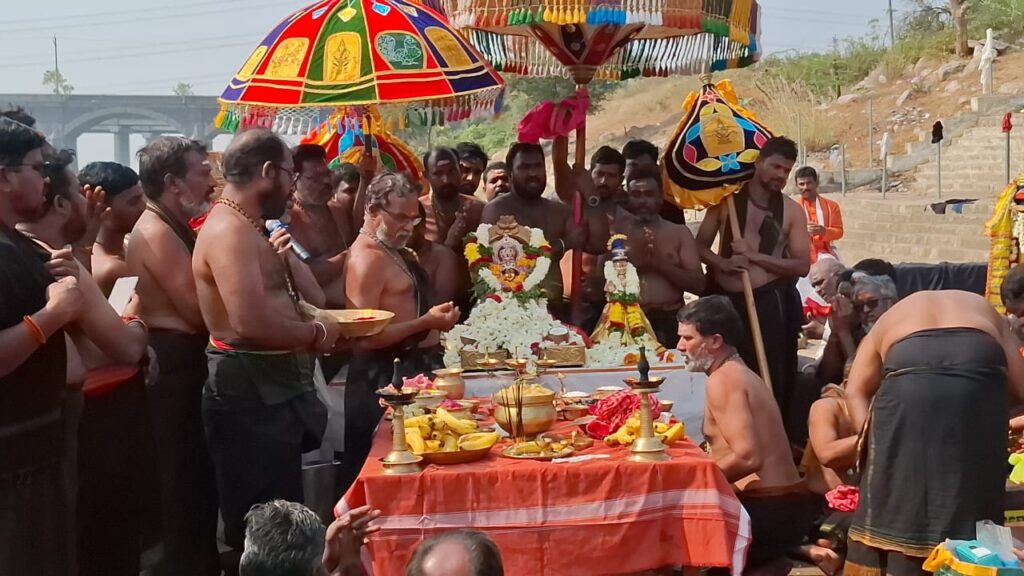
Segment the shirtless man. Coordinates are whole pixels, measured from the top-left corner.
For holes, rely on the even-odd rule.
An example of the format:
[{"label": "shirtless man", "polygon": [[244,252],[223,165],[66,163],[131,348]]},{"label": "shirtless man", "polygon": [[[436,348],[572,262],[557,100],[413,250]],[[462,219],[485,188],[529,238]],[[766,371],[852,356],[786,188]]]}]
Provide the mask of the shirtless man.
[{"label": "shirtless man", "polygon": [[[509,151],[505,160],[511,171],[512,192],[501,196],[486,205],[483,211],[482,223],[496,224],[501,216],[512,215],[520,225],[541,229],[552,248],[552,262],[560,262],[565,252],[571,249],[585,249],[586,229],[573,224],[570,207],[561,202],[543,197],[547,182],[544,151],[539,144],[515,143]],[[551,266],[547,278],[542,283],[553,315],[564,321],[568,320],[568,309],[563,304],[563,280],[560,266]],[[588,190],[592,184],[584,168],[579,166],[574,173],[575,182],[584,190]],[[602,245],[597,247],[586,246],[596,255],[602,253],[607,249]]]},{"label": "shirtless man", "polygon": [[[1024,397],[1024,360],[1006,318],[999,315],[982,296],[960,291],[921,291],[900,300],[874,324],[859,346],[846,387],[852,427],[861,431],[870,417],[864,436],[866,458],[861,469],[860,502],[851,527],[847,566],[858,574],[883,572],[900,576],[919,573],[927,552],[946,539],[970,539],[979,520],[1002,517],[1006,477],[1006,436],[1009,405],[1019,405]],[[943,505],[955,501],[955,513]]]},{"label": "shirtless man", "polygon": [[704,292],[705,280],[696,243],[689,229],[684,225],[675,224],[664,219],[659,214],[663,201],[660,174],[655,168],[641,167],[630,172],[627,178],[627,215],[622,218],[615,231],[626,235],[630,248],[628,254],[640,277],[640,303],[660,343],[670,345],[678,334],[678,313],[683,304],[684,291],[698,296]]},{"label": "shirtless man", "polygon": [[354,164],[348,163],[342,163],[339,167],[332,171],[332,182],[334,193],[332,197],[328,202],[328,207],[347,247],[355,240],[358,230],[354,223],[353,215],[355,200],[361,181],[360,168]]},{"label": "shirtless man", "polygon": [[148,205],[129,237],[126,258],[130,274],[140,278],[136,288],[138,316],[150,327],[150,344],[156,353],[160,370],[155,383],[147,388],[153,417],[156,448],[160,465],[165,543],[165,556],[155,572],[159,575],[195,574],[201,576],[218,574],[220,569],[216,545],[217,497],[213,468],[207,449],[200,408],[203,384],[208,376],[204,352],[209,340],[200,310],[192,269],[192,255],[196,239],[188,221],[207,212],[213,191],[206,149],[202,143],[182,137],[169,136],[158,138],[139,151],[139,176]]},{"label": "shirtless man", "polygon": [[480,223],[484,203],[472,196],[462,193],[462,179],[458,154],[453,148],[437,147],[424,154],[424,166],[431,193],[420,200],[426,210],[426,238],[431,241],[444,244],[457,253],[462,254],[465,235],[476,230]]},{"label": "shirtless man", "polygon": [[[592,245],[602,240],[606,243],[615,220],[623,212],[619,209],[624,179],[625,161],[619,151],[603,145],[591,156],[590,171],[594,186],[583,200],[583,219]],[[593,333],[600,318],[605,302],[603,269],[599,261],[601,255],[584,252],[582,256],[582,329],[588,333]],[[575,191],[567,161],[567,139],[557,139],[553,151],[553,161],[556,165],[556,192],[561,200],[569,206],[573,206]],[[572,255],[570,251],[561,261],[563,278],[570,278]],[[675,335],[675,318],[673,313],[671,334]],[[566,289],[566,296],[570,295],[570,291]]]},{"label": "shirtless man", "polygon": [[79,172],[78,180],[81,185],[104,190],[105,200],[109,208],[101,216],[100,230],[95,243],[92,258],[92,273],[103,294],[108,297],[117,279],[131,275],[127,267],[125,241],[144,211],[146,206],[144,197],[137,173],[130,168],[113,162],[92,162]]},{"label": "shirtless man", "polygon": [[334,194],[331,185],[331,174],[328,168],[324,148],[314,144],[301,144],[292,150],[295,173],[295,193],[291,207],[284,216],[284,221],[292,238],[308,252],[310,257],[307,263],[320,285],[326,287],[343,275],[345,252],[348,245],[328,205]]},{"label": "shirtless man", "polygon": [[415,227],[408,246],[416,253],[420,265],[425,271],[430,282],[430,302],[432,306],[452,301],[456,298],[459,285],[459,257],[449,248],[442,244],[431,242],[425,238],[425,210],[421,203],[419,210],[421,220]]},{"label": "shirtless man", "polygon": [[[746,270],[749,274],[769,368],[771,384],[784,419],[788,416],[797,372],[797,343],[803,320],[802,303],[795,285],[797,279],[807,275],[809,268],[809,240],[803,208],[782,193],[797,155],[796,143],[783,137],[775,137],[766,142],[756,163],[753,178],[734,197],[743,240],[733,240],[725,201],[707,210],[697,236],[702,259],[709,267],[710,285],[729,297],[747,326],[748,318],[743,292],[742,271]],[[746,363],[753,368],[759,366],[750,337],[739,348]],[[711,246],[721,231],[719,254],[712,253]]]},{"label": "shirtless man", "polygon": [[[628,141],[623,147],[622,154],[625,159],[626,167],[625,171],[628,175],[634,168],[646,167],[658,168],[659,156],[659,150],[657,146],[647,140],[636,139]],[[661,216],[670,222],[678,224],[685,224],[685,217],[683,211],[667,201],[661,208]],[[620,197],[620,204],[625,205],[627,200],[624,193]]]},{"label": "shirtless man", "polygon": [[295,256],[285,232],[279,230],[268,240],[262,221],[281,217],[286,208],[293,181],[292,155],[281,138],[266,130],[249,130],[235,137],[222,156],[226,186],[199,234],[192,266],[204,321],[210,330],[211,347],[206,351],[210,374],[202,395],[205,427],[216,472],[226,544],[240,557],[244,539],[244,516],[253,505],[274,498],[302,502],[301,453],[319,446],[326,420],[326,410],[317,397],[314,386],[315,354],[332,351],[339,334],[339,326],[324,315],[306,321],[298,309],[300,295],[316,305],[324,299],[309,270]]},{"label": "shirtless man", "polygon": [[493,162],[488,165],[483,174],[484,188],[484,193],[487,203],[499,196],[510,191],[508,168],[504,162]]},{"label": "shirtless man", "polygon": [[475,196],[479,188],[482,176],[489,159],[486,153],[478,144],[470,142],[459,142],[455,148],[459,157],[459,167],[462,179],[460,193],[464,195]]},{"label": "shirtless man", "polygon": [[[459,256],[463,255],[465,235],[476,230],[480,223],[485,203],[473,197],[462,193],[462,181],[458,153],[453,149],[439,146],[424,154],[424,167],[431,190],[430,194],[419,199],[425,210],[425,236],[427,240],[447,246]],[[464,257],[459,257],[459,264],[457,298],[453,301],[468,314],[471,302],[471,282],[468,265]]]},{"label": "shirtless man", "polygon": [[737,312],[725,296],[707,296],[687,305],[679,313],[679,349],[687,355],[690,370],[706,372],[708,376],[703,431],[710,454],[728,481],[734,485],[740,501],[751,517],[752,544],[748,554],[748,570],[773,563],[801,544],[820,507],[820,498],[810,492],[798,474],[777,404],[763,381],[747,367],[737,352],[737,345],[743,337],[743,327]]},{"label": "shirtless man", "polygon": [[382,332],[356,344],[345,387],[345,450],[342,485],[344,489],[354,480],[369,453],[373,432],[383,414],[375,391],[390,384],[394,373],[408,377],[440,367],[439,331],[447,331],[457,322],[461,311],[450,302],[431,307],[425,296],[428,280],[407,246],[420,219],[418,191],[406,177],[385,171],[373,179],[367,190],[366,215],[363,231],[351,247],[346,278],[346,289],[350,308],[382,309],[393,312],[396,316]]},{"label": "shirtless man", "polygon": [[[72,343],[69,347],[79,357],[85,373],[78,379],[70,380],[66,398],[75,410],[65,410],[64,416],[73,431],[66,459],[73,468],[72,477],[78,479],[76,498],[78,570],[83,576],[138,574],[141,542],[147,547],[157,544],[159,510],[149,507],[159,501],[155,456],[151,445],[152,431],[145,391],[145,380],[140,361],[145,353],[148,339],[145,324],[136,319],[123,319],[109,304],[91,274],[79,262],[77,276],[83,299],[82,312],[77,321],[66,329]],[[52,255],[68,245],[75,245],[86,232],[89,204],[71,167],[74,157],[66,150],[51,158],[47,171],[49,180],[43,214],[33,221],[20,223],[17,228]],[[156,528],[143,532],[143,526]],[[153,539],[139,538],[141,533]]]}]

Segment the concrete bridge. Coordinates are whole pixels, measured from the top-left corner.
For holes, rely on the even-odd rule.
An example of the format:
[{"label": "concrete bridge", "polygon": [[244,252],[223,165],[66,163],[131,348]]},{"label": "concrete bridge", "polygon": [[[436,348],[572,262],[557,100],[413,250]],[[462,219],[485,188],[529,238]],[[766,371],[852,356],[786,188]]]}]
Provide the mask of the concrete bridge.
[{"label": "concrete bridge", "polygon": [[88,133],[110,133],[114,135],[115,149],[114,160],[125,165],[131,165],[130,135],[141,134],[148,141],[163,134],[180,134],[209,143],[220,131],[212,126],[219,108],[215,97],[199,96],[154,96],[19,94],[0,94],[0,107],[16,105],[24,108],[37,119],[37,127],[46,133],[53,144],[58,147],[76,148],[79,136]]}]

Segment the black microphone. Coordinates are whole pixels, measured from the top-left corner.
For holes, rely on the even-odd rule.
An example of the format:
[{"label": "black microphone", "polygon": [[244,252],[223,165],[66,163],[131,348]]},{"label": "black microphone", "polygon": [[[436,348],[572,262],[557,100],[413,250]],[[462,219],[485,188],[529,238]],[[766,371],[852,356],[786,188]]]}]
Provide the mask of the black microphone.
[{"label": "black microphone", "polygon": [[[291,248],[302,261],[308,261],[311,257],[307,250],[306,250],[292,238],[291,241]],[[265,223],[266,229],[272,234],[279,229],[283,229],[287,231],[287,227],[279,220],[275,219],[268,219]]]}]

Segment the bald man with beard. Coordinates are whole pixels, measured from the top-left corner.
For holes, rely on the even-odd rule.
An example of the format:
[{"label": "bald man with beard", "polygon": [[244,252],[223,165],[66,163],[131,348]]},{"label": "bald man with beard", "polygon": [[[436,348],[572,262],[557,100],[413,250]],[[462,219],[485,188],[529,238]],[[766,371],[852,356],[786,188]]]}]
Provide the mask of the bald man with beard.
[{"label": "bald man with beard", "polygon": [[231,562],[237,562],[243,547],[246,514],[254,504],[277,498],[302,502],[301,453],[319,447],[328,416],[314,389],[315,354],[332,351],[340,334],[338,325],[323,314],[308,320],[300,314],[300,298],[322,307],[324,296],[311,271],[294,255],[286,232],[280,229],[268,238],[263,221],[282,217],[291,193],[294,171],[291,154],[282,139],[267,130],[250,130],[236,136],[223,155],[226,188],[207,218],[198,239],[192,266],[203,318],[210,333],[210,345],[206,352],[210,372],[202,394],[203,419],[216,474],[226,543],[233,551]]}]

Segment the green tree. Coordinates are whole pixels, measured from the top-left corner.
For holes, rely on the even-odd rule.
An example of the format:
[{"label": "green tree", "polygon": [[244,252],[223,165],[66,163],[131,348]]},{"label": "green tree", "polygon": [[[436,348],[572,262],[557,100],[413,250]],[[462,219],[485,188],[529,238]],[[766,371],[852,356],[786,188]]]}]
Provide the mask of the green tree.
[{"label": "green tree", "polygon": [[173,93],[179,97],[186,98],[194,95],[193,88],[192,84],[179,81],[173,89]]},{"label": "green tree", "polygon": [[68,82],[67,78],[56,69],[44,71],[42,80],[42,84],[50,88],[55,95],[69,95],[74,91],[74,87]]}]

